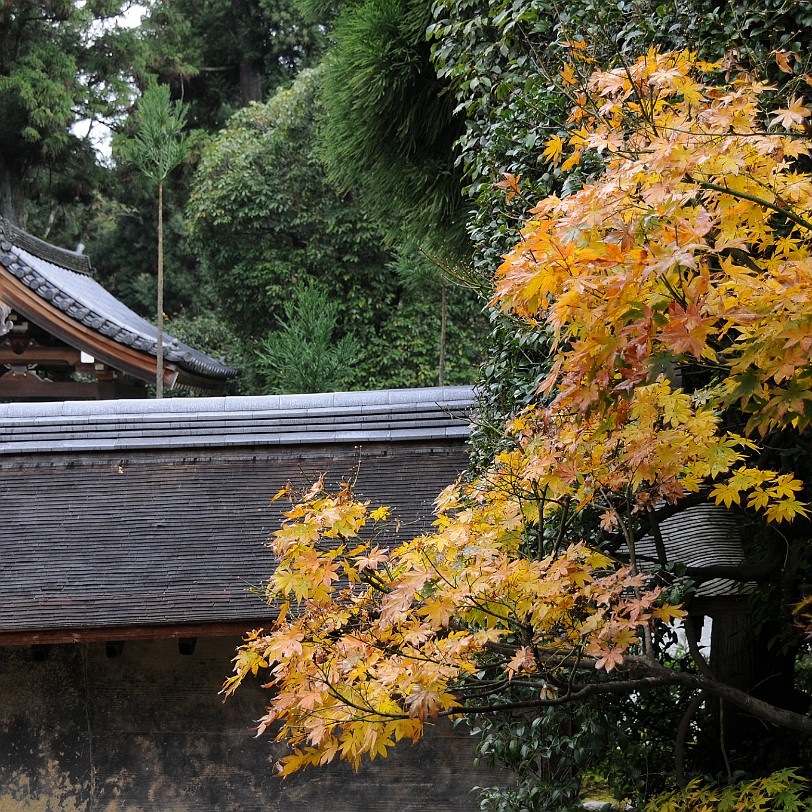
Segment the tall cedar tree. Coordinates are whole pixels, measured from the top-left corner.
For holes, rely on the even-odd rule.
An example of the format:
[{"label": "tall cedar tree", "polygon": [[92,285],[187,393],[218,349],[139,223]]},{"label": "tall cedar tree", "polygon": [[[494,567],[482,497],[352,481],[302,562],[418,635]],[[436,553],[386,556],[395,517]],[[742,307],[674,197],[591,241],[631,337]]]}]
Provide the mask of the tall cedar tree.
[{"label": "tall cedar tree", "polygon": [[157,339],[156,398],[163,398],[163,373],[164,365],[163,336],[164,306],[163,207],[164,185],[169,175],[184,159],[187,144],[184,132],[186,114],[180,101],[171,102],[169,85],[152,84],[139,99],[133,118],[133,136],[129,139],[121,139],[117,142],[118,154],[122,161],[133,164],[150,180],[156,185],[158,194],[157,281],[157,296],[156,313]]},{"label": "tall cedar tree", "polygon": [[83,119],[91,121],[121,113],[128,101],[131,66],[140,59],[141,45],[134,33],[114,25],[115,18],[128,3],[120,0],[79,4],[65,0],[18,0],[0,5],[0,209],[0,214],[26,227],[32,200],[41,195],[45,211],[41,233],[49,228],[58,207],[92,193],[87,181],[96,171],[94,155],[84,140],[71,132],[71,126]]}]

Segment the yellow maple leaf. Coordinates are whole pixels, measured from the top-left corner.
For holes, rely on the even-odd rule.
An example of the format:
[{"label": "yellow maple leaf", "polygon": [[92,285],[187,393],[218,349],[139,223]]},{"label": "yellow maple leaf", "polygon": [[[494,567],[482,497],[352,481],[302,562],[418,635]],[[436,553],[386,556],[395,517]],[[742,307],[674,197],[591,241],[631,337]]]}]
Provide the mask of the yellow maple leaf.
[{"label": "yellow maple leaf", "polygon": [[542,158],[553,163],[558,163],[562,154],[563,154],[564,144],[562,137],[556,134],[545,142],[545,148],[542,154]]},{"label": "yellow maple leaf", "polygon": [[577,83],[576,75],[572,65],[566,62],[560,72],[560,75],[565,86],[568,87]]},{"label": "yellow maple leaf", "polygon": [[390,507],[384,506],[380,506],[369,513],[370,517],[374,522],[383,521],[387,519],[391,511]]},{"label": "yellow maple leaf", "polygon": [[570,170],[579,164],[582,156],[582,152],[577,150],[565,160],[561,167],[562,171],[566,172]]},{"label": "yellow maple leaf", "polygon": [[659,607],[655,607],[652,611],[652,615],[656,618],[667,624],[671,623],[672,620],[687,616],[687,611],[679,607],[669,604],[665,604]]},{"label": "yellow maple leaf", "polygon": [[797,97],[791,101],[790,107],[784,109],[780,109],[773,111],[774,118],[770,122],[771,126],[778,124],[789,130],[798,125],[802,125],[805,119],[812,115],[812,111],[803,105],[803,98]]}]

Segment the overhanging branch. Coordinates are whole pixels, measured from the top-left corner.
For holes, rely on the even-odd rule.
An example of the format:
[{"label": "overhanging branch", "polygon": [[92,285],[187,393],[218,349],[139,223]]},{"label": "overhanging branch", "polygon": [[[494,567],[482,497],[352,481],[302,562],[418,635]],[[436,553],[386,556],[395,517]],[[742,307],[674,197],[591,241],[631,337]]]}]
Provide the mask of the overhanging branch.
[{"label": "overhanging branch", "polygon": [[[500,703],[462,707],[440,712],[440,716],[484,714],[561,705],[582,701],[592,696],[615,694],[627,694],[662,687],[679,686],[716,696],[749,713],[760,720],[780,728],[812,736],[812,717],[781,708],[754,697],[739,689],[710,677],[669,669],[661,664],[644,657],[628,657],[617,670],[619,678],[605,680],[574,686],[568,693],[546,698],[541,697]],[[579,668],[595,670],[594,658],[583,657],[576,662]],[[559,666],[574,659],[570,656],[557,657],[551,654],[547,659],[548,666],[556,662]]]}]

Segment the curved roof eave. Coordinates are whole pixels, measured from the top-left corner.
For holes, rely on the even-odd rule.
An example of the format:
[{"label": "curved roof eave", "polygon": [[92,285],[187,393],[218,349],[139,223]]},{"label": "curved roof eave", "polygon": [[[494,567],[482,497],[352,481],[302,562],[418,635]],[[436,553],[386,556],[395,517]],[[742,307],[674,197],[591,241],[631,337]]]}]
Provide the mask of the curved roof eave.
[{"label": "curved roof eave", "polygon": [[[3,221],[0,225],[0,265],[26,288],[29,295],[47,303],[47,307],[59,312],[79,325],[153,360],[157,353],[157,328],[123,304],[90,276],[90,264],[83,255],[50,246]],[[164,356],[166,361],[197,379],[204,378],[221,384],[239,374],[239,370],[194,349],[170,336],[164,335]]]}]

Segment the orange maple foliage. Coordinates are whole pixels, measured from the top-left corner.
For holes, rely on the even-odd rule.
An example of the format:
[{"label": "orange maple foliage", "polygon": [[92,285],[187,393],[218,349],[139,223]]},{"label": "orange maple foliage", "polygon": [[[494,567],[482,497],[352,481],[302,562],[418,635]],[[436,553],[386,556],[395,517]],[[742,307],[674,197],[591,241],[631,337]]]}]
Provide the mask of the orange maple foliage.
[{"label": "orange maple foliage", "polygon": [[698,62],[689,53],[661,54],[654,49],[632,66],[594,73],[588,84],[589,94],[570,117],[578,125],[566,140],[574,155],[588,146],[605,156],[605,172],[567,199],[547,198],[536,207],[519,244],[499,269],[494,304],[548,324],[562,348],[543,389],[556,392],[553,411],[588,410],[598,402],[607,407],[620,394],[652,380],[653,372],[688,362],[707,370],[710,383],[701,397],[707,408],[740,408],[749,416],[746,433],[789,424],[803,430],[812,420],[810,352],[812,345],[812,187],[809,175],[798,170],[796,159],[810,154],[804,126],[811,112],[797,100],[787,109],[765,114],[760,101],[769,88],[744,76],[717,86],[706,81],[716,66]]},{"label": "orange maple foliage", "polygon": [[[761,101],[769,89],[746,75],[726,81],[714,65],[698,62],[692,54],[651,52],[632,65],[594,73],[576,97],[569,130],[548,140],[544,156],[571,169],[590,150],[602,156],[605,171],[569,198],[547,198],[537,205],[518,245],[499,268],[493,304],[548,327],[555,338],[555,363],[539,391],[540,402],[516,416],[507,429],[513,443],[475,480],[451,486],[438,497],[435,532],[390,549],[380,540],[388,513],[355,500],[349,488],[330,496],[318,484],[291,508],[272,542],[280,562],[268,585],[268,598],[282,606],[276,627],[247,636],[224,691],[231,693],[247,675],[268,667],[274,695],[258,730],[274,725],[293,750],[282,762],[282,773],[341,757],[357,765],[362,757],[384,755],[398,740],[418,738],[429,718],[512,705],[479,706],[475,698],[520,683],[535,695],[529,706],[572,701],[622,681],[629,692],[671,682],[707,690],[768,715],[756,701],[701,676],[670,671],[658,663],[654,627],[685,614],[665,601],[656,580],[637,571],[634,530],[662,504],[676,504],[688,494],[705,495],[722,506],[742,505],[777,523],[807,514],[799,480],[789,473],[766,470],[755,464],[759,435],[787,426],[801,432],[812,423],[812,180],[797,164],[810,153],[803,133],[810,113],[800,100],[767,114]],[[626,542],[626,564],[590,546],[602,532]],[[570,66],[563,73],[566,87],[575,88],[578,71]],[[592,519],[595,533],[579,541],[576,530]],[[680,386],[685,371],[691,371],[691,386]],[[500,184],[514,193],[516,178]]]},{"label": "orange maple foliage", "polygon": [[[345,487],[339,496],[317,494],[292,506],[286,524],[274,534],[273,547],[280,560],[268,586],[268,598],[281,602],[280,619],[272,631],[249,634],[235,660],[235,672],[224,688],[230,694],[248,674],[269,666],[274,695],[258,731],[281,721],[280,734],[295,750],[280,763],[283,774],[341,756],[357,766],[362,755],[381,756],[401,738],[417,739],[426,720],[460,709],[467,681],[475,681],[481,655],[502,656],[504,679],[530,678],[554,697],[543,675],[568,669],[581,655],[591,659],[593,667],[610,671],[623,662],[624,652],[640,642],[640,629],[658,618],[666,621],[682,612],[659,601],[660,587],[645,588],[646,579],[581,543],[535,558],[520,554],[530,491],[522,479],[527,473],[505,458],[475,492],[446,492],[433,535],[417,538],[384,554],[376,542],[383,523]],[[357,536],[369,520],[378,528],[366,541]],[[526,645],[512,643],[518,635]]]}]

